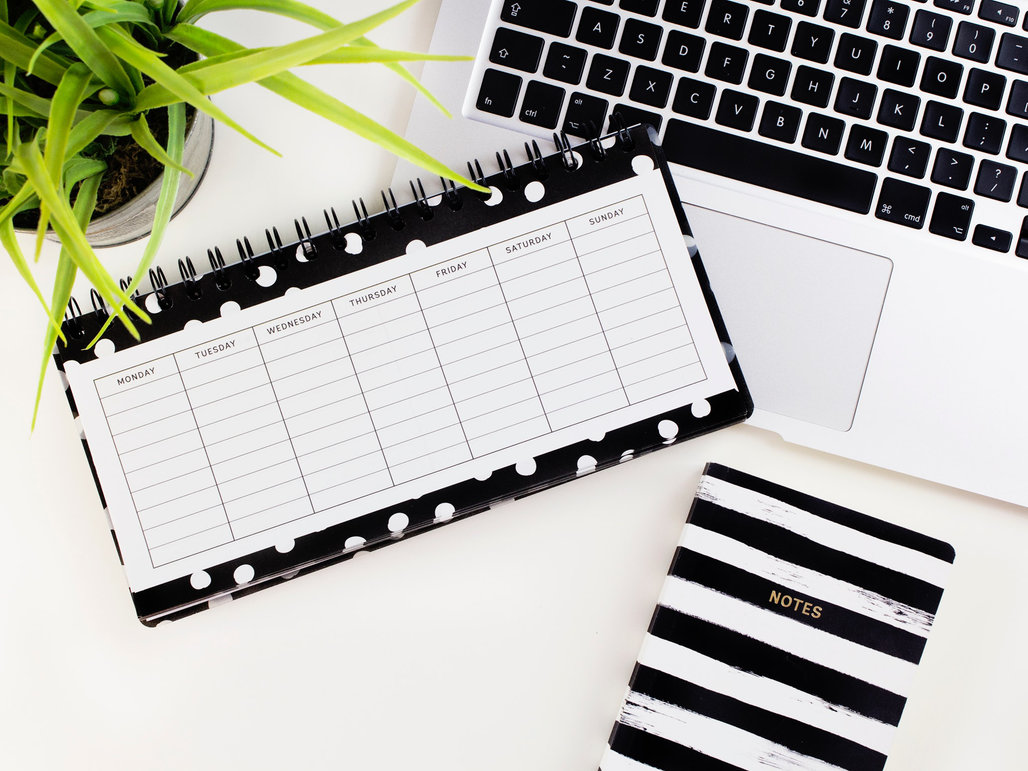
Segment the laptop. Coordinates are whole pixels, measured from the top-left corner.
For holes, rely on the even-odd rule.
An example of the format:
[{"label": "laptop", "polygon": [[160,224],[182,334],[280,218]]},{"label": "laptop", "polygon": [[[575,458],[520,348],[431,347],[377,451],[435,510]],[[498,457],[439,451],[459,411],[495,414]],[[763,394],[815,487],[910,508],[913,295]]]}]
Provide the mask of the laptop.
[{"label": "laptop", "polygon": [[[758,410],[750,421],[796,443],[1006,501],[1028,505],[1028,408],[1028,217],[1028,10],[992,0],[762,0],[443,0],[430,50],[476,56],[472,64],[427,63],[422,80],[457,116],[450,121],[423,98],[415,104],[405,136],[457,168],[477,156],[490,171],[496,148],[519,149],[529,135],[545,140],[561,130],[574,139],[621,122],[647,122],[656,127]],[[401,164],[395,181],[403,187],[419,170]]]}]

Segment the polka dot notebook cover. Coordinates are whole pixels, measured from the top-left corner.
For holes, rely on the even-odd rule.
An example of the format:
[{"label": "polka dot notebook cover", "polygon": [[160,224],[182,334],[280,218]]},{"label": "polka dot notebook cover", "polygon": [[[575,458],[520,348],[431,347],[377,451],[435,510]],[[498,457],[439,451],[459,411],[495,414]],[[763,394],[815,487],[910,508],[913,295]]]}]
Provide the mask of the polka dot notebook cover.
[{"label": "polka dot notebook cover", "polygon": [[702,479],[601,764],[602,771],[721,769],[816,771],[878,771],[882,769],[939,605],[955,553],[948,544],[720,465],[709,464]]},{"label": "polka dot notebook cover", "polygon": [[476,161],[470,173],[492,190],[488,197],[449,185],[431,196],[412,182],[413,202],[398,207],[392,193],[382,195],[385,211],[370,217],[363,202],[353,204],[358,221],[343,226],[334,210],[325,211],[326,231],[315,235],[306,219],[297,222],[295,241],[267,230],[268,249],[257,255],[246,238],[236,242],[241,261],[228,265],[219,249],[208,251],[211,269],[201,275],[190,261],[180,261],[181,282],[170,286],[160,270],[151,273],[152,292],[139,299],[153,319],[137,343],[115,322],[94,348],[87,348],[110,312],[100,304],[68,321],[57,359],[123,562],[137,614],[148,625],[194,612],[227,595],[238,596],[440,525],[747,417],[753,408],[660,152],[642,126],[571,148],[562,136],[553,156],[526,144],[530,162],[514,168],[507,153],[496,155],[501,170],[487,178]]}]

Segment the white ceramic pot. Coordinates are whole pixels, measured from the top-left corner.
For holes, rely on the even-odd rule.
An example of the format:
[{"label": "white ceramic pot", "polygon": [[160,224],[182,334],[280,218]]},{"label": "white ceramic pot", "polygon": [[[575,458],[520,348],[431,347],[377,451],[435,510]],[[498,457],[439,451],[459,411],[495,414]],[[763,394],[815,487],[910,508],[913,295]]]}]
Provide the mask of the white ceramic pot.
[{"label": "white ceramic pot", "polygon": [[[163,178],[162,174],[136,197],[114,210],[93,220],[86,231],[87,238],[94,247],[106,247],[120,245],[142,238],[150,233]],[[190,200],[203,179],[209,164],[213,148],[214,134],[214,121],[208,114],[197,112],[185,137],[183,156],[183,165],[193,172],[193,176],[182,175],[173,215],[177,214]]]}]

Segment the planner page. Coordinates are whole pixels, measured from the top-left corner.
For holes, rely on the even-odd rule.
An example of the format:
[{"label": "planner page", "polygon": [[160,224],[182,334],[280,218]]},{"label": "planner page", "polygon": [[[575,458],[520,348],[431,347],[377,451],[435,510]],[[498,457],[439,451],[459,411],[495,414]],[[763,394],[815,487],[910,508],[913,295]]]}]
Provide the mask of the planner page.
[{"label": "planner page", "polygon": [[243,310],[229,301],[219,318],[122,350],[109,351],[86,363],[66,362],[66,369],[133,592],[147,589],[465,480],[478,477],[623,426],[736,389],[661,174],[654,170],[429,247],[413,241],[404,255]]}]

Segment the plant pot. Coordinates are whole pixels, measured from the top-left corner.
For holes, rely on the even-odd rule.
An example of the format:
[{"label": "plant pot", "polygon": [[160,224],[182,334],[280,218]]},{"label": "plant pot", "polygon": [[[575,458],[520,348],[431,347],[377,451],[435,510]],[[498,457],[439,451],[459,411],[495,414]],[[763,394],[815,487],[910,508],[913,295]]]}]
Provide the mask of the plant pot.
[{"label": "plant pot", "polygon": [[[163,173],[136,197],[114,210],[93,220],[86,231],[87,238],[94,247],[109,247],[131,242],[147,236],[151,230],[163,177]],[[200,184],[207,170],[213,150],[214,132],[214,119],[205,113],[197,112],[186,134],[183,152],[183,166],[193,172],[193,177],[182,174],[173,212],[173,217],[189,202]]]},{"label": "plant pot", "polygon": [[[141,239],[151,232],[163,178],[163,174],[150,184],[138,195],[116,209],[93,220],[86,231],[86,235],[93,248],[117,246]],[[214,132],[214,120],[208,114],[197,112],[191,122],[185,137],[183,152],[183,165],[193,173],[192,177],[182,174],[173,212],[173,217],[189,202],[200,184],[207,170],[213,150]],[[32,229],[16,228],[21,233],[35,233]],[[47,238],[54,241],[59,240],[51,230]]]}]

